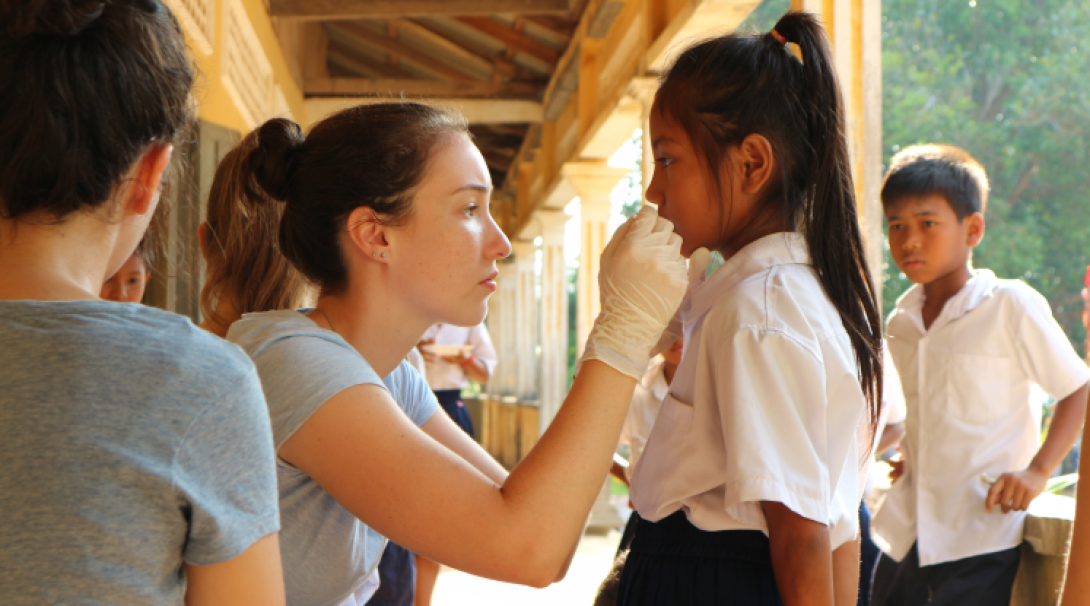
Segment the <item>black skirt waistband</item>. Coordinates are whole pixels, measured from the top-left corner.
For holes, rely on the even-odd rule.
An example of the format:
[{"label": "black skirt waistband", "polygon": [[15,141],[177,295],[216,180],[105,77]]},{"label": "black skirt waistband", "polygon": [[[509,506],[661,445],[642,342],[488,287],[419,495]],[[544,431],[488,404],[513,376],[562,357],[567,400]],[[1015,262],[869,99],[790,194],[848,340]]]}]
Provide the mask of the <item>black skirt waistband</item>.
[{"label": "black skirt waistband", "polygon": [[768,538],[763,532],[754,530],[703,531],[689,521],[684,511],[680,510],[655,523],[639,518],[631,551],[666,557],[693,557],[730,559],[771,566],[771,556]]}]

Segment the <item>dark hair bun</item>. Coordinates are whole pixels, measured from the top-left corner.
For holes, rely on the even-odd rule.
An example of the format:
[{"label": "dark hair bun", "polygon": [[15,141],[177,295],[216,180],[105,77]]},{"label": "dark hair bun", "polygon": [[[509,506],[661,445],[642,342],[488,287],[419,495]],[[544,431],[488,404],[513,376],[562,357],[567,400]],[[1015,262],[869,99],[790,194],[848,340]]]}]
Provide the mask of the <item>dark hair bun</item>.
[{"label": "dark hair bun", "polygon": [[15,36],[25,36],[35,34],[66,36],[73,36],[79,34],[101,16],[106,6],[105,0],[29,0],[22,2],[20,7],[16,8],[15,2],[8,0],[6,11],[11,19],[10,29]]},{"label": "dark hair bun", "polygon": [[305,138],[301,127],[292,120],[281,118],[273,118],[258,128],[258,145],[251,153],[249,161],[250,170],[261,187],[270,198],[281,201],[286,200],[287,194],[288,171],[296,151],[303,145]]}]

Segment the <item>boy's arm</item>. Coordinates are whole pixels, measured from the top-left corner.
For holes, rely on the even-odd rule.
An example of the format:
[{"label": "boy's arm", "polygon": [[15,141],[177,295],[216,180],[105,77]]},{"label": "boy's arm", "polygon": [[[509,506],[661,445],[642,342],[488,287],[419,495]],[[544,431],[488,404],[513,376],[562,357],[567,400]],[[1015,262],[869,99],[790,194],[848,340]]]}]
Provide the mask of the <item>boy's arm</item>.
[{"label": "boy's arm", "polygon": [[1052,471],[1059,465],[1072,446],[1081,431],[1087,405],[1087,398],[1090,391],[1090,384],[1086,384],[1057,403],[1055,412],[1045,441],[1027,468],[1022,471],[1003,473],[989,490],[985,503],[985,509],[989,514],[997,504],[1005,514],[1013,510],[1020,511],[1026,510],[1032,500],[1042,492]]}]

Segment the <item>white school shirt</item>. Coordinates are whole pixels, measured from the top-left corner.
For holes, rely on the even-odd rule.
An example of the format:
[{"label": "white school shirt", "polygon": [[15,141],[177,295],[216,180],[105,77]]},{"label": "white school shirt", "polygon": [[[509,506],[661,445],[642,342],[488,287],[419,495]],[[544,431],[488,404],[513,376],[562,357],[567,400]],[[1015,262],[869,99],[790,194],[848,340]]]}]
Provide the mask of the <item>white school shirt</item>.
[{"label": "white school shirt", "polygon": [[661,359],[651,365],[636,387],[621,432],[619,442],[628,444],[630,449],[629,466],[625,468],[625,475],[631,482],[634,466],[642,453],[668,388],[664,373],[665,362]]},{"label": "white school shirt", "polygon": [[922,321],[923,289],[918,284],[903,295],[888,322],[887,339],[902,382],[907,405],[906,435],[901,447],[905,459],[904,474],[892,487],[873,522],[874,532],[890,546],[889,555],[900,561],[917,541],[920,564],[926,566],[1012,548],[1022,543],[1025,512],[1003,513],[997,506],[990,515],[983,509],[989,486],[980,479],[983,472],[997,478],[1002,473],[1025,469],[1040,448],[1041,408],[1033,394],[1035,385],[1059,401],[1090,381],[1090,371],[1072,348],[1041,295],[1019,280],[999,280],[989,270],[979,270],[946,305],[928,330]]},{"label": "white school shirt", "polygon": [[[429,328],[424,334],[423,340],[433,339],[436,344],[449,345],[473,345],[473,355],[485,364],[491,377],[499,360],[487,330],[483,323],[477,326],[467,328],[444,324],[438,324]],[[440,361],[426,363],[426,379],[430,387],[435,390],[462,389],[468,387],[469,383],[464,371],[459,365]]]},{"label": "white school shirt", "polygon": [[760,501],[779,501],[801,516],[828,525],[833,548],[853,539],[858,535],[858,510],[865,471],[857,442],[857,427],[866,402],[857,378],[856,358],[839,315],[827,298],[810,264],[805,240],[797,233],[777,233],[760,239],[739,251],[681,303],[686,342],[682,359],[633,475],[631,498],[641,517],[655,522],[683,508],[692,524],[705,531],[753,529],[768,533]]}]

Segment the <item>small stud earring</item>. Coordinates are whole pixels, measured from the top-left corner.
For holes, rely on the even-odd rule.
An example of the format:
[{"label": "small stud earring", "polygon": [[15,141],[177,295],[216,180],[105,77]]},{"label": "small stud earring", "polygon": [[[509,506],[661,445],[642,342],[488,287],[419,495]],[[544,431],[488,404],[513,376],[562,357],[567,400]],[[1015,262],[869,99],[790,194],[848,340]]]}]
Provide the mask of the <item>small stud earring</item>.
[{"label": "small stud earring", "polygon": [[377,253],[372,253],[373,258],[374,257],[377,256]]},{"label": "small stud earring", "polygon": [[384,252],[379,255],[383,258],[387,257],[386,256],[386,253]]}]

